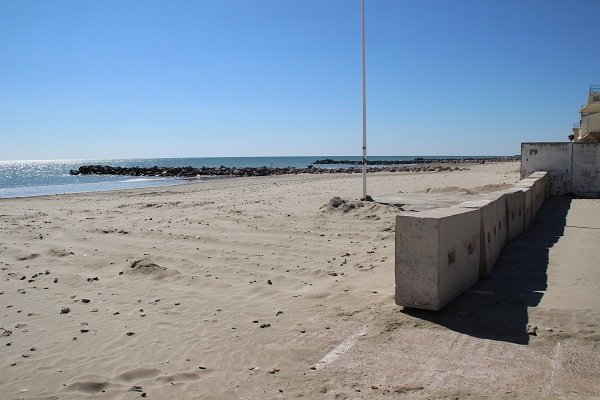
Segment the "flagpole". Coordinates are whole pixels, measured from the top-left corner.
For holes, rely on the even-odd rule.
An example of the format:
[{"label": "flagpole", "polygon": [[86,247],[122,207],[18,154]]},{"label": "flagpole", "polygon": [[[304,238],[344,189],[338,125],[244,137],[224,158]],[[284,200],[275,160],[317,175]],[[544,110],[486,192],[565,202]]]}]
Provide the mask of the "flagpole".
[{"label": "flagpole", "polygon": [[363,188],[362,200],[368,200],[367,189],[367,183],[366,179],[367,169],[367,157],[366,124],[366,72],[365,49],[365,0],[361,0],[361,27],[362,61],[362,122],[363,134],[362,157],[362,166]]}]

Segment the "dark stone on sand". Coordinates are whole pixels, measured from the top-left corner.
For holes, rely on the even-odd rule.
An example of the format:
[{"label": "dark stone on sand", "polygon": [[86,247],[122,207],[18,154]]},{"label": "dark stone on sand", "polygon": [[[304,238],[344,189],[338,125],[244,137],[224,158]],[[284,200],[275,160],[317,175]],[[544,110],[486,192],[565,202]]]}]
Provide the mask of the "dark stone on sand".
[{"label": "dark stone on sand", "polygon": [[135,332],[130,332],[132,331],[126,333],[127,336],[131,336],[135,335]]},{"label": "dark stone on sand", "polygon": [[267,328],[271,326],[269,323],[264,323],[260,325],[260,328]]},{"label": "dark stone on sand", "polygon": [[62,307],[64,308],[61,308],[60,313],[63,314],[68,314],[70,312],[70,308],[66,307]]},{"label": "dark stone on sand", "polygon": [[84,299],[86,298],[80,300],[82,301],[80,302],[85,303],[90,303],[90,299]]},{"label": "dark stone on sand", "polygon": [[141,386],[136,385],[132,386],[132,387],[128,389],[128,391],[137,392],[143,392],[143,390]]},{"label": "dark stone on sand", "polygon": [[527,334],[531,336],[537,336],[537,332],[538,328],[539,327],[535,326],[528,325],[527,328]]}]

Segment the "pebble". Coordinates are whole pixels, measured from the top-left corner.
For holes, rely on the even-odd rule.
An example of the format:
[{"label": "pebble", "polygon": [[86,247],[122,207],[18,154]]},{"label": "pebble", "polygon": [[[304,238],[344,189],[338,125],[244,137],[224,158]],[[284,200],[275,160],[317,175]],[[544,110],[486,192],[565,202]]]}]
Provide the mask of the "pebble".
[{"label": "pebble", "polygon": [[272,285],[272,281],[270,279],[266,282],[270,285]]},{"label": "pebble", "polygon": [[260,327],[261,328],[267,328],[271,326],[269,323],[263,323],[265,324],[261,324]]},{"label": "pebble", "polygon": [[130,332],[132,331],[126,333],[127,336],[131,336],[135,335],[135,332]]},{"label": "pebble", "polygon": [[81,334],[82,333],[86,333],[89,332],[89,329],[80,329]]},{"label": "pebble", "polygon": [[533,336],[537,336],[537,331],[538,327],[534,325],[535,326],[527,325],[527,334]]},{"label": "pebble", "polygon": [[86,299],[84,298],[80,300],[82,301],[80,302],[85,303],[90,303],[90,299]]},{"label": "pebble", "polygon": [[58,281],[58,278],[54,278],[53,282],[56,283],[58,283],[59,279]]},{"label": "pebble", "polygon": [[279,310],[278,312],[277,310],[276,316],[280,316],[278,315],[283,314],[283,311]]},{"label": "pebble", "polygon": [[141,386],[136,385],[132,386],[132,387],[128,389],[128,391],[137,392],[143,392],[143,390]]},{"label": "pebble", "polygon": [[70,312],[70,308],[66,307],[62,307],[64,308],[61,308],[60,313],[63,314],[68,314]]}]

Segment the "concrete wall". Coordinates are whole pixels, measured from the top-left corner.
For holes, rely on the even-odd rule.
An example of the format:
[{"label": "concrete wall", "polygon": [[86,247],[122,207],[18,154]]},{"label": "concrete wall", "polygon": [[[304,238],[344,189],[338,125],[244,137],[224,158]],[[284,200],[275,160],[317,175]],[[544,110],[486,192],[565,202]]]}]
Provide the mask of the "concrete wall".
[{"label": "concrete wall", "polygon": [[532,172],[530,177],[521,181],[509,190],[494,192],[481,196],[478,200],[466,202],[454,207],[433,209],[420,212],[403,212],[396,217],[395,266],[395,300],[397,304],[407,307],[434,310],[439,310],[471,286],[480,278],[484,278],[489,275],[503,248],[508,240],[512,240],[528,227],[546,197],[549,174]]},{"label": "concrete wall", "polygon": [[600,143],[573,143],[573,165],[572,192],[578,196],[587,197],[600,198]]},{"label": "concrete wall", "polygon": [[521,178],[527,177],[536,171],[547,171],[551,178],[550,193],[553,195],[563,195],[571,192],[571,188],[573,143],[559,142],[554,143],[521,143]]},{"label": "concrete wall", "polygon": [[396,217],[395,290],[395,300],[398,305],[420,309],[439,310],[477,281],[479,277],[480,241],[480,209],[446,208],[439,208],[416,213],[401,213]]},{"label": "concrete wall", "polygon": [[521,178],[527,178],[536,170],[543,170],[548,171],[547,189],[546,198],[549,194],[556,195],[573,194],[577,196],[586,197],[600,198],[600,143],[521,143]]}]

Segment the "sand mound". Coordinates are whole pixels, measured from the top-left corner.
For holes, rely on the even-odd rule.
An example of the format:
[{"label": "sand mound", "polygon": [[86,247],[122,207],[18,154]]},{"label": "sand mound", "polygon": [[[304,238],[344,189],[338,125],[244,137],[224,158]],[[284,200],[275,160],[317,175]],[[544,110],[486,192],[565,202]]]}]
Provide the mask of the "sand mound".
[{"label": "sand mound", "polygon": [[324,211],[330,211],[330,212],[339,210],[345,213],[350,211],[364,206],[363,202],[357,201],[348,201],[343,199],[338,196],[335,196],[327,203],[320,208]]},{"label": "sand mound", "polygon": [[150,276],[156,279],[160,279],[164,277],[179,274],[179,272],[175,270],[168,270],[167,267],[163,267],[155,263],[151,260],[147,258],[143,258],[135,261],[131,263],[130,268],[122,273],[129,275],[139,275]]}]

